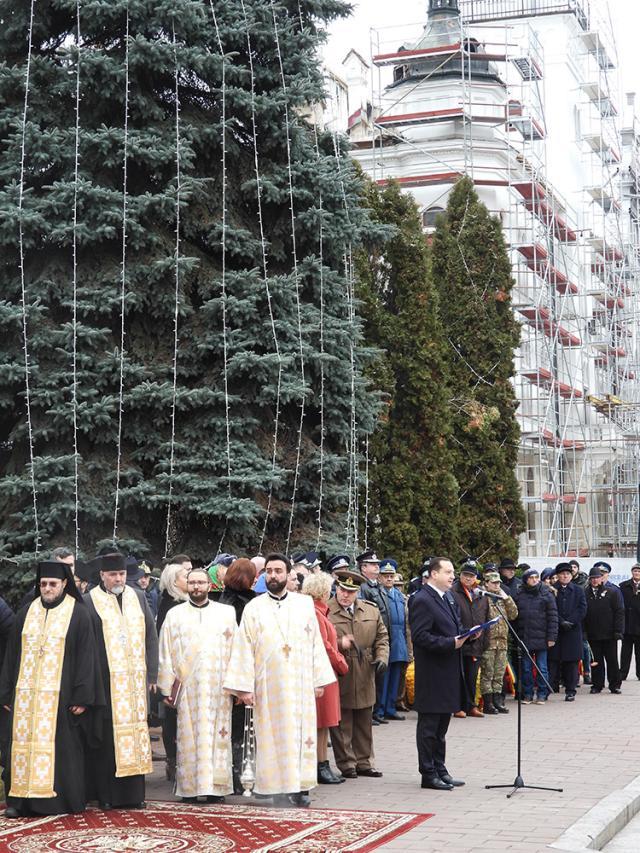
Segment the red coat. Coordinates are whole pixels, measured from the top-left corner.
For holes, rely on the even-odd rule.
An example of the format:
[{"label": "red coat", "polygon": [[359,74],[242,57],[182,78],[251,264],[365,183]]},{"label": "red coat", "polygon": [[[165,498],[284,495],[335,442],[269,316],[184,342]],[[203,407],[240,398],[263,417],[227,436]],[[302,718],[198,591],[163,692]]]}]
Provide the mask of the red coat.
[{"label": "red coat", "polygon": [[[328,607],[323,603],[314,599],[315,611],[327,655],[336,675],[345,675],[348,671],[348,663],[338,649],[336,629],[327,618]],[[317,724],[318,729],[336,727],[341,719],[340,698],[338,682],[335,682],[325,687],[322,697],[316,698]]]}]

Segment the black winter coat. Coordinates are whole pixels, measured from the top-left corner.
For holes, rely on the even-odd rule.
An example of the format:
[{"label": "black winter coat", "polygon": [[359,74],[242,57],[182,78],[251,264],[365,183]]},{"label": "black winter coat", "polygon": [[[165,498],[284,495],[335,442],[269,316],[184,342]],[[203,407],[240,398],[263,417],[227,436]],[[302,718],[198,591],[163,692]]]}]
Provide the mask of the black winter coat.
[{"label": "black winter coat", "polygon": [[446,593],[451,604],[444,601],[434,589],[427,585],[413,595],[409,616],[415,663],[415,688],[414,709],[419,713],[456,713],[463,705],[464,683],[461,652],[455,649],[455,637],[463,631],[457,604],[451,593]]},{"label": "black winter coat", "polygon": [[631,636],[636,636],[640,635],[640,585],[637,591],[634,588],[633,580],[629,579],[621,583],[619,588],[622,594],[625,608],[625,634]]},{"label": "black winter coat", "polygon": [[246,604],[257,595],[252,589],[246,590],[237,590],[226,586],[219,597],[219,603],[233,606],[236,614],[236,621],[239,626]]},{"label": "black winter coat", "polygon": [[13,611],[3,598],[0,597],[0,669],[1,669],[6,647],[15,621],[15,615]]},{"label": "black winter coat", "polygon": [[618,589],[612,589],[605,586],[595,587],[590,586],[586,593],[587,605],[587,612],[584,622],[584,627],[588,640],[605,640],[620,637],[624,634],[625,622],[625,612],[621,594]]},{"label": "black winter coat", "polygon": [[[489,599],[476,593],[470,601],[460,581],[456,580],[453,585],[451,591],[458,605],[462,621],[463,628],[467,630],[490,619],[489,604]],[[474,657],[479,658],[488,646],[489,632],[485,630],[480,637],[474,640],[468,639],[461,648],[463,657]]]},{"label": "black winter coat", "polygon": [[379,610],[384,624],[388,632],[390,627],[389,616],[389,608],[386,590],[382,587],[378,581],[367,580],[361,586],[357,597],[375,604]]},{"label": "black winter coat", "polygon": [[550,659],[559,661],[574,662],[582,659],[583,651],[583,640],[582,625],[587,609],[585,594],[581,587],[572,582],[565,587],[558,583],[554,585],[557,591],[556,600],[556,605],[558,613],[559,629],[558,638],[556,644],[549,652]]},{"label": "black winter coat", "polygon": [[515,576],[508,582],[503,579],[501,581],[501,586],[505,593],[513,598],[514,602],[522,586],[522,580],[514,575]]},{"label": "black winter coat", "polygon": [[544,584],[539,583],[533,587],[523,584],[517,598],[518,618],[516,622],[516,630],[529,650],[540,651],[548,648],[548,642],[556,642],[558,634],[558,614],[554,595]]}]

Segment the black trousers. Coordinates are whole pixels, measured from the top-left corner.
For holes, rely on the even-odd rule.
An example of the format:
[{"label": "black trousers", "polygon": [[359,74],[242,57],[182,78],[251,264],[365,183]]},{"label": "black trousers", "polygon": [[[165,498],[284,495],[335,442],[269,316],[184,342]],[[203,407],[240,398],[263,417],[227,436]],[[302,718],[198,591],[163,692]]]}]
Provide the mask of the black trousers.
[{"label": "black trousers", "polygon": [[604,688],[605,678],[605,661],[606,663],[606,673],[608,681],[609,689],[614,689],[619,688],[621,684],[621,680],[617,654],[617,641],[614,639],[607,639],[603,640],[589,640],[594,657],[594,662],[598,666],[592,666],[592,684],[595,688],[600,689]]},{"label": "black trousers", "polygon": [[620,664],[621,676],[623,680],[627,678],[630,669],[632,652],[635,658],[635,665],[636,675],[640,680],[640,636],[636,635],[624,635],[622,642],[621,653],[621,662]]},{"label": "black trousers", "polygon": [[465,689],[463,696],[463,701],[466,705],[461,710],[468,712],[476,703],[476,688],[478,675],[481,661],[470,656],[462,657],[464,675]]},{"label": "black trousers", "polygon": [[564,683],[566,694],[571,695],[575,695],[579,680],[578,661],[567,661],[551,660],[548,661],[550,677],[550,682],[555,692],[559,692],[560,682]]},{"label": "black trousers", "polygon": [[433,776],[446,772],[445,760],[446,756],[446,737],[452,714],[424,713],[419,713],[416,731],[416,737],[418,753],[419,771],[423,776]]}]

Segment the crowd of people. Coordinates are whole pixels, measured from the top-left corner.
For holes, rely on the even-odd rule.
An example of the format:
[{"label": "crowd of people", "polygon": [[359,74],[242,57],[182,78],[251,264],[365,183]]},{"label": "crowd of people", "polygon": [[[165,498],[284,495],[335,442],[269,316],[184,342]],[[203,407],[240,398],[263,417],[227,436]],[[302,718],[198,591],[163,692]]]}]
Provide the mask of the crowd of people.
[{"label": "crowd of people", "polygon": [[[634,655],[640,679],[640,565],[633,565],[630,578],[618,587],[609,581],[610,565],[599,560],[586,575],[575,560],[541,571],[508,559],[481,567],[472,557],[464,560],[457,573],[448,558],[428,558],[406,589],[396,561],[366,550],[353,561],[339,554],[322,563],[315,552],[246,557],[220,553],[207,567],[195,566],[185,553],[167,559],[158,578],[148,564],[114,550],[77,564],[71,549],[59,548],[37,566],[35,588],[26,595],[16,613],[0,598],[0,744],[8,817],[81,812],[91,800],[102,809],[145,807],[145,776],[153,769],[149,724],[160,726],[166,754],[166,776],[184,803],[220,802],[228,795],[249,790],[280,805],[309,806],[312,787],[383,775],[375,762],[372,728],[403,720],[410,707],[418,712],[417,741],[422,787],[448,791],[465,783],[450,776],[445,764],[446,736],[451,717],[472,718],[508,713],[506,694],[518,691],[524,704],[545,704],[550,694],[564,688],[566,701],[574,701],[581,678],[597,694],[606,686],[618,695]],[[329,761],[330,744],[336,769]]]}]

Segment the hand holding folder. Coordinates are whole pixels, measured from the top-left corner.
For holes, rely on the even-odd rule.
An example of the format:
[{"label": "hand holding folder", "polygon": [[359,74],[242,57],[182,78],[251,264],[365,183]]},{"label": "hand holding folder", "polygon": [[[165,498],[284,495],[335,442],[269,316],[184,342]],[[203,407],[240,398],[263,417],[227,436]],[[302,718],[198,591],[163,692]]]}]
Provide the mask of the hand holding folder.
[{"label": "hand holding folder", "polygon": [[475,626],[457,636],[456,639],[466,639],[487,629],[494,625],[504,617],[500,615],[488,621]]}]

